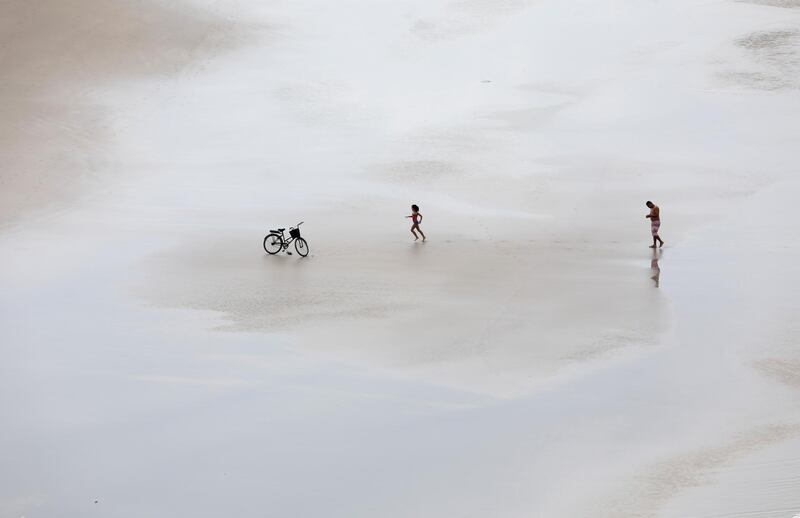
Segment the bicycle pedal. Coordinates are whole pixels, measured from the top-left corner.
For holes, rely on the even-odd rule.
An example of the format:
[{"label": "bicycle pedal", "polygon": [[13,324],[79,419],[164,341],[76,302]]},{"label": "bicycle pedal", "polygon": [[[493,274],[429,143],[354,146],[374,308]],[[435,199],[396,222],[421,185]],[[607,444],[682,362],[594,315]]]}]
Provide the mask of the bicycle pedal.
[{"label": "bicycle pedal", "polygon": [[288,255],[292,255],[292,253],[288,251],[286,251],[287,256]]}]

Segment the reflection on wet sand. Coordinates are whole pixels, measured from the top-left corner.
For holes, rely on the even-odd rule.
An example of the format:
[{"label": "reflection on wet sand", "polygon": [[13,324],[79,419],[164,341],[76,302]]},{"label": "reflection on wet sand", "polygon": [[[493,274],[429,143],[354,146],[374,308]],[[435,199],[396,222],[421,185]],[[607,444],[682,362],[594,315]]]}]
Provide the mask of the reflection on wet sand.
[{"label": "reflection on wet sand", "polygon": [[656,288],[658,288],[660,284],[660,274],[661,270],[659,264],[659,260],[661,257],[661,249],[653,249],[652,253],[651,264],[651,278],[654,282]]}]

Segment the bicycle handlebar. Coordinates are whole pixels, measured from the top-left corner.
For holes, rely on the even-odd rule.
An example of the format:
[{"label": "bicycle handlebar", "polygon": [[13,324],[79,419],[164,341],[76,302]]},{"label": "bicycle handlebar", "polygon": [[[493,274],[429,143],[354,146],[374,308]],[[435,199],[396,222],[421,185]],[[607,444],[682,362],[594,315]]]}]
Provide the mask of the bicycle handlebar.
[{"label": "bicycle handlebar", "polygon": [[300,221],[302,222],[300,222],[295,226],[297,227],[290,227],[290,230],[296,228],[300,228],[298,227],[304,223],[304,222]]}]

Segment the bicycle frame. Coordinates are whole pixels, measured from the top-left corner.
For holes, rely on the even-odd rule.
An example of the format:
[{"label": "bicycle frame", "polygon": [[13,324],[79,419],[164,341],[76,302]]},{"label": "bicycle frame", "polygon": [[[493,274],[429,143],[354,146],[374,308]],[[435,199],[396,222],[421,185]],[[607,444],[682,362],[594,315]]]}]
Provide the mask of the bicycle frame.
[{"label": "bicycle frame", "polygon": [[[292,231],[299,228],[304,222],[300,221],[296,226],[289,228],[290,235],[288,239],[285,234],[285,229],[280,232],[281,237],[283,242],[283,248],[284,250],[288,249],[289,245],[297,238],[291,235]],[[298,237],[300,237],[298,233]]]}]

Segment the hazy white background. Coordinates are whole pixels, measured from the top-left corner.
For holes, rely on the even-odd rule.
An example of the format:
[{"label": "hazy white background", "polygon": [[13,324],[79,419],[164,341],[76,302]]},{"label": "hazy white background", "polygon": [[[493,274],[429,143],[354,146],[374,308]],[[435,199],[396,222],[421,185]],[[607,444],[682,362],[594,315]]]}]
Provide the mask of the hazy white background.
[{"label": "hazy white background", "polygon": [[[504,516],[791,516],[800,511],[800,388],[795,217],[800,71],[800,13],[796,2],[663,1],[196,1],[176,3],[77,0],[30,2],[0,2],[0,154],[1,160],[0,309],[0,516]],[[309,258],[266,257],[260,246],[265,230],[301,221],[312,252]],[[647,198],[662,205],[664,250],[654,257],[648,248]],[[411,244],[407,216],[411,202],[421,204],[430,243]]]}]

